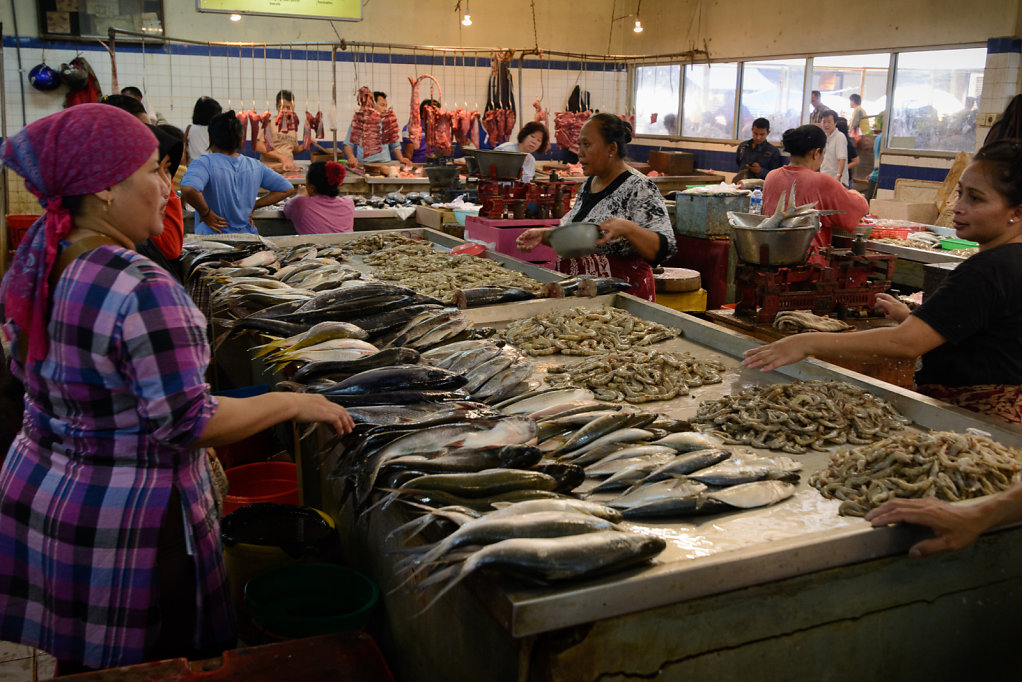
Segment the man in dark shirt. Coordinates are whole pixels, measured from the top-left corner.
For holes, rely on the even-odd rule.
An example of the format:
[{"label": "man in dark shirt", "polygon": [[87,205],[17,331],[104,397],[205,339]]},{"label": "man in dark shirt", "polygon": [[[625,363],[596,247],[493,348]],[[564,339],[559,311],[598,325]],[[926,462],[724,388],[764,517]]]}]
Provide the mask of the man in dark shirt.
[{"label": "man in dark shirt", "polygon": [[736,162],[740,172],[734,178],[735,182],[745,179],[763,179],[772,170],[782,165],[782,159],[779,150],[771,143],[766,140],[770,129],[769,121],[765,118],[757,118],[752,124],[752,139],[743,142],[738,146],[736,154]]}]

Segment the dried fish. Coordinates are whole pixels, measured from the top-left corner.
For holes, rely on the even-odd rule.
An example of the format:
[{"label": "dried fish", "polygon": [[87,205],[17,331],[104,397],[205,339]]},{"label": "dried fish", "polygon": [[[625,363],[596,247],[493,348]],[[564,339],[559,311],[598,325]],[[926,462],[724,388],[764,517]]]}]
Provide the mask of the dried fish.
[{"label": "dried fish", "polygon": [[995,493],[1010,487],[1019,477],[1022,451],[1002,445],[986,437],[952,432],[934,432],[922,434],[912,433],[899,434],[881,441],[832,456],[828,468],[813,475],[809,481],[826,497],[843,501],[838,511],[843,515],[862,516],[871,509],[895,497],[913,498],[934,496],[947,501],[956,501]]}]

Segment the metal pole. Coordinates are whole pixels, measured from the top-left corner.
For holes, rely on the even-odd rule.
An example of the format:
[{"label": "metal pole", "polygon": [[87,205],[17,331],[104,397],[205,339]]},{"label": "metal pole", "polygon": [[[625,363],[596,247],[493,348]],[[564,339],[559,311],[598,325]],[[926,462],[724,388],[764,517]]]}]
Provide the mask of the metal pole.
[{"label": "metal pole", "polygon": [[120,91],[118,81],[116,62],[116,37],[117,29],[109,28],[108,33],[110,43],[109,52],[110,52],[112,76],[112,88],[114,93],[119,93]]},{"label": "metal pole", "polygon": [[[6,272],[10,264],[8,255],[9,245],[9,239],[7,221],[7,214],[9,210],[8,169],[4,164],[0,177],[0,196],[2,196],[2,207],[0,207],[0,215],[2,215],[2,225],[0,225],[0,272]],[[6,100],[4,51],[2,47],[3,25],[0,21],[0,136],[7,140]]]},{"label": "metal pole", "polygon": [[332,105],[333,109],[332,122],[333,161],[337,163],[338,157],[337,122],[338,111],[337,110],[337,85],[336,60],[337,46],[333,45],[331,51],[332,81]]}]

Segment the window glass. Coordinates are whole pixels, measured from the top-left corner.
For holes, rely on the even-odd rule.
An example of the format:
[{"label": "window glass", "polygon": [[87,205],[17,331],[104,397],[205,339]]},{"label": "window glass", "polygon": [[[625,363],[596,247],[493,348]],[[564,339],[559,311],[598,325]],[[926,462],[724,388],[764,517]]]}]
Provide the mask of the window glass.
[{"label": "window glass", "polygon": [[654,66],[640,66],[635,69],[636,134],[644,135],[677,135],[677,119],[679,99],[680,75],[680,65],[658,65]]},{"label": "window glass", "polygon": [[[850,121],[852,117],[852,109],[849,99],[850,94],[858,94],[862,99],[862,106],[868,116],[874,116],[883,112],[886,102],[886,89],[888,72],[890,65],[890,54],[865,54],[818,57],[813,59],[812,90],[820,90],[822,103]],[[812,110],[812,105],[807,103],[805,122]]]},{"label": "window glass", "polygon": [[895,76],[890,131],[888,138],[888,147],[942,151],[974,151],[976,141],[975,128],[986,58],[986,48],[963,49],[899,53]]},{"label": "window glass", "polygon": [[737,62],[694,65],[686,65],[685,70],[685,86],[682,121],[682,135],[688,137],[697,137],[735,139],[734,120],[734,109],[737,86]]},{"label": "window glass", "polygon": [[784,131],[800,124],[805,72],[805,59],[790,59],[747,62],[743,64],[743,72],[740,114],[739,139],[747,139],[751,137],[752,122],[757,118],[763,117],[770,121],[768,140],[779,142]]}]

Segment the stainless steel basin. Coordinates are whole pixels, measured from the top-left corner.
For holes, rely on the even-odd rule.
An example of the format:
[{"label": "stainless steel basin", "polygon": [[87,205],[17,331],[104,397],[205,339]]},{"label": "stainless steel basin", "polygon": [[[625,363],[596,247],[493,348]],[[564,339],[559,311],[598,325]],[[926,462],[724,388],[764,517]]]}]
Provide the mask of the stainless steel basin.
[{"label": "stainless steel basin", "polygon": [[820,228],[819,216],[806,216],[799,221],[805,220],[808,224],[795,227],[761,228],[756,226],[767,217],[746,213],[728,212],[731,240],[739,260],[747,264],[774,266],[800,265],[806,260],[813,237]]}]

